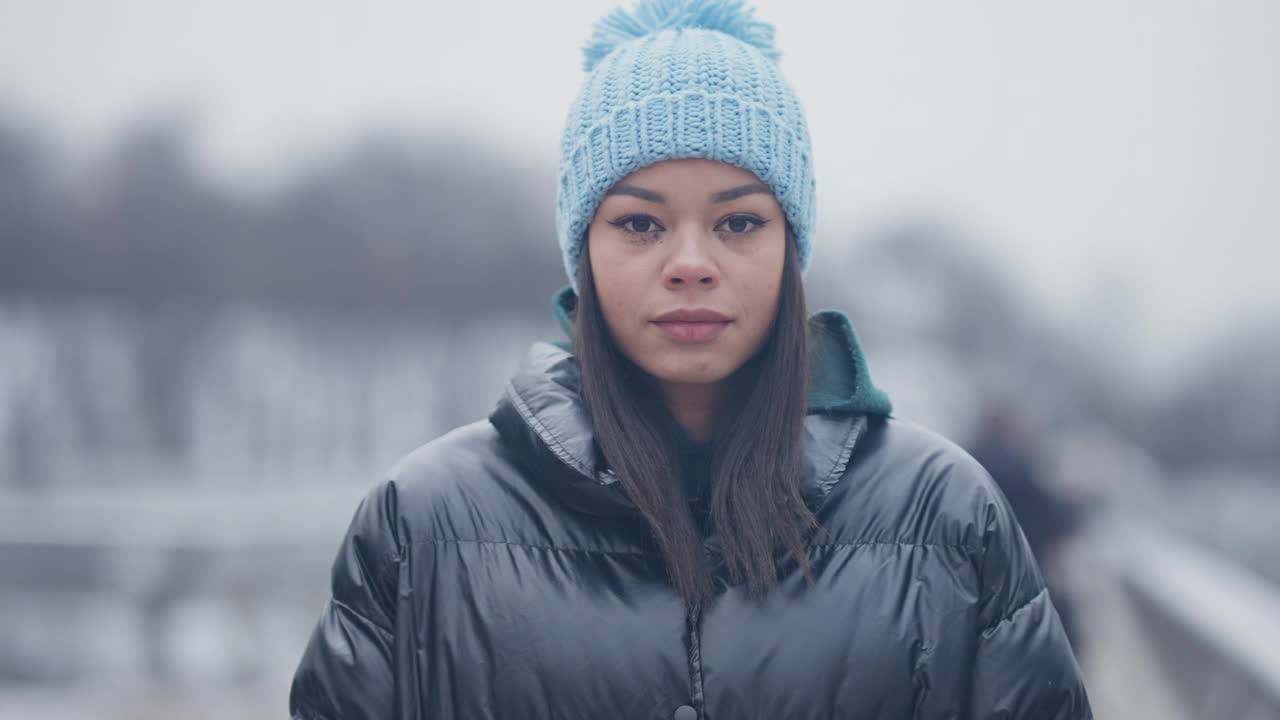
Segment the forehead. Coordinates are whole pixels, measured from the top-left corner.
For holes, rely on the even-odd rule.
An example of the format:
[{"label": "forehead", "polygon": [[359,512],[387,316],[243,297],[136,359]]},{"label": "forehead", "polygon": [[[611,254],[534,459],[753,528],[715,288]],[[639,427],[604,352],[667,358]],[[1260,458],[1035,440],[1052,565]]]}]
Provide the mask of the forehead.
[{"label": "forehead", "polygon": [[670,207],[682,207],[699,211],[738,199],[753,198],[755,203],[766,202],[780,210],[780,205],[772,189],[752,172],[723,162],[698,158],[663,161],[636,171],[621,179],[606,192],[601,205],[610,204],[610,198],[633,198]]},{"label": "forehead", "polygon": [[702,158],[686,158],[661,161],[637,170],[622,178],[618,184],[638,185],[645,187],[655,186],[698,188],[712,190],[753,183],[763,182],[753,172],[721,161]]}]

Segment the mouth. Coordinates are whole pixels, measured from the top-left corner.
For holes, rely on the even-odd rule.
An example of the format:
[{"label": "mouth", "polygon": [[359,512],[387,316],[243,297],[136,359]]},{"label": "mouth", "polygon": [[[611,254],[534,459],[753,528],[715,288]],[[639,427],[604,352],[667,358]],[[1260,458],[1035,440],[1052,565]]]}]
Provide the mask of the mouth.
[{"label": "mouth", "polygon": [[679,343],[699,344],[712,341],[732,322],[732,318],[709,309],[683,309],[666,313],[655,318],[652,322],[670,339]]}]

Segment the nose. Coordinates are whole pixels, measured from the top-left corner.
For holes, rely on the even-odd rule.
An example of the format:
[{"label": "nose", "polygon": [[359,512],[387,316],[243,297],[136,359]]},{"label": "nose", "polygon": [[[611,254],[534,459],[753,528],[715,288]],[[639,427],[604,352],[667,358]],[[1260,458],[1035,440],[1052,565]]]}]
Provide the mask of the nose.
[{"label": "nose", "polygon": [[693,233],[687,233],[682,237],[676,237],[675,252],[669,259],[663,271],[663,279],[666,287],[673,290],[692,287],[713,288],[718,284],[719,270],[704,244],[706,240]]}]

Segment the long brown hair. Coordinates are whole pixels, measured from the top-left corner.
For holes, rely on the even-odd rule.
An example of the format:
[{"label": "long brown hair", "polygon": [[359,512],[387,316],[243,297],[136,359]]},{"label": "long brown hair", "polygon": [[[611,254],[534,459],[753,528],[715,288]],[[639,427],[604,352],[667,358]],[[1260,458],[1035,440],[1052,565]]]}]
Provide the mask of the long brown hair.
[{"label": "long brown hair", "polygon": [[[711,525],[719,537],[730,580],[760,595],[778,584],[777,549],[784,546],[798,562],[810,584],[814,580],[804,550],[804,533],[818,524],[800,495],[803,437],[809,378],[809,328],[800,268],[792,234],[788,229],[782,280],[774,324],[762,348],[729,379],[720,404],[711,451]],[[609,332],[599,305],[587,244],[584,240],[579,275],[579,298],[575,315],[574,350],[582,371],[582,391],[600,448],[627,493],[647,521],[662,554],[674,590],[692,606],[710,597],[714,579],[679,476],[681,465],[671,429],[674,420],[657,392],[652,391],[652,379],[621,352]]]}]

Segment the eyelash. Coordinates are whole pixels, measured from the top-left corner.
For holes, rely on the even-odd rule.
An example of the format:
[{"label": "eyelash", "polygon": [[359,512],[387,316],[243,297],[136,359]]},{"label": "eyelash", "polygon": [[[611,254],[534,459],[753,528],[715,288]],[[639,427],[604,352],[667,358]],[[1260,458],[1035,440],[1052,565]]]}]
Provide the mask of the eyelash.
[{"label": "eyelash", "polygon": [[[652,216],[640,214],[636,215],[628,215],[613,221],[609,221],[609,224],[620,229],[626,234],[647,238],[664,229]],[[741,219],[752,223],[755,227],[740,232],[724,231],[734,235],[748,235],[762,229],[769,221],[749,214],[739,213],[725,218],[717,227],[731,221]],[[637,220],[647,220],[656,228],[644,232],[626,228],[627,225]]]}]

